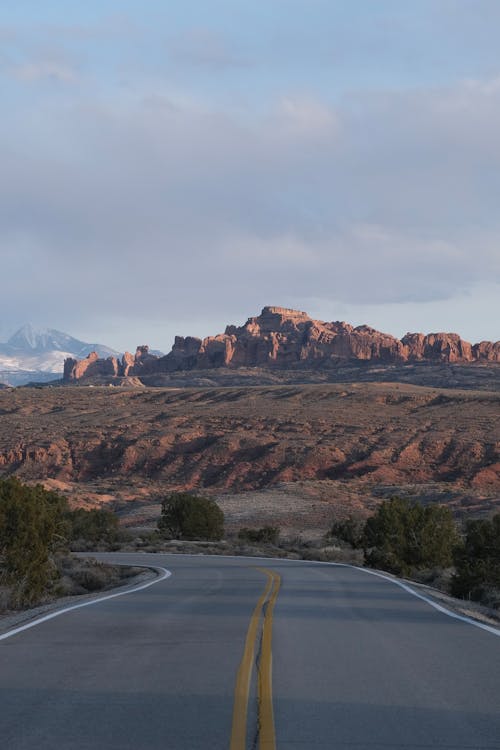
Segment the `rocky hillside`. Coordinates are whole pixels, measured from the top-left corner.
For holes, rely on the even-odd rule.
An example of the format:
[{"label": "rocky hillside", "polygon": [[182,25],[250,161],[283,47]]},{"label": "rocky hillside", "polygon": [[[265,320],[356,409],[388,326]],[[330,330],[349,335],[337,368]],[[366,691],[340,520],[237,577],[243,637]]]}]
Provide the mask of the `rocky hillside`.
[{"label": "rocky hillside", "polygon": [[500,394],[437,390],[403,385],[355,384],[170,390],[144,389],[139,391],[104,388],[13,389],[0,392],[0,475],[14,473],[28,480],[50,480],[75,484],[107,499],[137,499],[139,492],[149,500],[170,488],[197,488],[215,492],[251,490],[306,480],[346,482],[354,486],[361,503],[374,487],[444,483],[449,491],[462,493],[466,503],[472,498],[490,498],[493,504],[500,499]]},{"label": "rocky hillside", "polygon": [[202,339],[191,337],[176,337],[171,353],[160,357],[151,354],[147,346],[139,346],[135,354],[126,353],[121,360],[115,357],[101,358],[94,351],[85,359],[67,358],[64,368],[64,381],[71,382],[97,377],[116,378],[139,378],[150,385],[151,376],[183,372],[204,371],[223,368],[235,371],[244,368],[264,368],[270,370],[332,370],[349,363],[392,365],[427,363],[435,365],[446,364],[500,364],[500,342],[483,342],[472,345],[453,333],[409,333],[401,340],[367,326],[354,327],[344,322],[325,322],[311,319],[305,312],[276,307],[264,307],[260,315],[249,319],[242,327],[228,326],[224,333]]}]

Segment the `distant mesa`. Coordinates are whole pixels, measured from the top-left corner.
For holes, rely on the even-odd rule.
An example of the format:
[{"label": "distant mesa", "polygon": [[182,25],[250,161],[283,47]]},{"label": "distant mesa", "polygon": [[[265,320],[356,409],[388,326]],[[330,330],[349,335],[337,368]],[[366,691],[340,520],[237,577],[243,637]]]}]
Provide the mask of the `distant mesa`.
[{"label": "distant mesa", "polygon": [[408,333],[401,340],[389,334],[380,332],[366,325],[356,327],[344,322],[325,322],[312,319],[304,312],[282,307],[265,306],[259,316],[249,318],[243,326],[228,325],[224,333],[204,338],[176,336],[172,349],[167,355],[161,356],[151,353],[148,346],[139,346],[134,355],[127,352],[121,358],[114,356],[100,358],[97,352],[92,352],[84,359],[69,357],[64,362],[64,381],[68,383],[99,376],[122,378],[221,368],[252,368],[307,369],[330,368],[351,363],[405,364],[417,362],[463,364],[478,362],[500,363],[500,342],[482,342],[472,345],[454,333]]}]

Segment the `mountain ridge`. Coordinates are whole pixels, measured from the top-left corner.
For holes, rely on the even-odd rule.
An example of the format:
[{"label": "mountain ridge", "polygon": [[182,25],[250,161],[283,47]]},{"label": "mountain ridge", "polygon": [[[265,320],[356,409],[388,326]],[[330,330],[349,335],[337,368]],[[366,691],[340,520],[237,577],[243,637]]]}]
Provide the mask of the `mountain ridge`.
[{"label": "mountain ridge", "polygon": [[455,333],[408,333],[401,339],[365,325],[355,327],[343,321],[326,322],[310,318],[307,313],[289,308],[266,306],[258,316],[250,317],[243,326],[227,325],[224,333],[204,338],[176,336],[171,351],[166,355],[160,357],[151,353],[148,346],[138,346],[134,356],[127,351],[120,360],[116,357],[100,358],[97,352],[92,352],[85,359],[69,358],[64,363],[64,382],[69,383],[96,377],[121,378],[139,378],[186,371],[204,371],[222,368],[236,370],[240,368],[331,369],[350,362],[391,364],[424,363],[441,364],[500,363],[500,341],[471,344]]},{"label": "mountain ridge", "polygon": [[4,343],[0,343],[0,378],[12,385],[21,385],[31,381],[49,381],[54,379],[62,373],[65,360],[70,357],[85,357],[93,351],[100,357],[121,356],[116,350],[100,344],[84,342],[56,329],[46,328],[38,328],[29,323],[20,328]]},{"label": "mountain ridge", "polygon": [[87,356],[82,353],[88,350],[95,351],[102,357],[111,356],[118,356],[119,352],[103,344],[85,342],[57,329],[47,328],[36,328],[32,323],[27,323],[17,330],[8,340],[5,344],[0,343],[0,348],[13,350],[31,351],[35,353],[43,353],[51,351],[60,351],[81,356]]}]

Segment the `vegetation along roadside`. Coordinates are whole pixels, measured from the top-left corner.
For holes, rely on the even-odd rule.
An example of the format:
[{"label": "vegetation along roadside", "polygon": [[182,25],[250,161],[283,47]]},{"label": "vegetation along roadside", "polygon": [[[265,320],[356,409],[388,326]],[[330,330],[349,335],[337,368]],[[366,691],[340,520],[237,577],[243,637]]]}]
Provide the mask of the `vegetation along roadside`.
[{"label": "vegetation along roadside", "polygon": [[84,560],[71,555],[70,549],[88,546],[95,548],[100,545],[117,548],[120,542],[120,533],[116,516],[108,510],[70,510],[66,499],[54,492],[45,490],[41,485],[29,486],[14,478],[0,480],[0,613],[34,606],[60,597],[90,593],[127,583],[131,578],[142,572],[140,568],[104,565],[93,560]]},{"label": "vegetation along roadside", "polygon": [[469,520],[459,529],[449,508],[439,505],[425,505],[398,497],[384,500],[367,520],[352,517],[333,523],[320,542],[304,542],[298,538],[283,538],[276,526],[243,527],[235,534],[224,534],[224,514],[214,500],[186,492],[169,493],[164,497],[156,530],[134,535],[120,528],[117,516],[109,510],[70,510],[65,499],[39,485],[29,486],[14,478],[0,480],[0,611],[30,607],[57,597],[92,592],[124,583],[141,569],[107,565],[71,556],[72,551],[107,550],[165,552],[197,551],[212,554],[266,555],[271,557],[346,562],[384,570],[436,588],[467,601],[478,602],[500,614],[500,513],[488,519]]}]

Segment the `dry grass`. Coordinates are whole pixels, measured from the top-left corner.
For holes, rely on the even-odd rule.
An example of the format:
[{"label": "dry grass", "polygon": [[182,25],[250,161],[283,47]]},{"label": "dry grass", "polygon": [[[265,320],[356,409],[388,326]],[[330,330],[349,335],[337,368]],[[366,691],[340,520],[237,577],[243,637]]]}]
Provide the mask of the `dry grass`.
[{"label": "dry grass", "polygon": [[126,584],[132,578],[142,573],[142,569],[130,566],[117,566],[101,563],[91,559],[87,559],[65,556],[57,559],[57,566],[61,577],[57,584],[55,592],[57,596],[72,596],[100,591]]},{"label": "dry grass", "polygon": [[280,535],[279,541],[273,544],[269,543],[255,543],[241,540],[234,534],[228,534],[225,539],[218,541],[204,541],[170,540],[164,539],[156,531],[140,533],[122,544],[121,551],[126,552],[134,552],[138,551],[152,553],[179,554],[228,555],[234,556],[265,557],[281,559],[310,560],[329,562],[340,562],[361,565],[363,561],[363,554],[361,550],[352,550],[345,545],[334,543],[324,535],[319,538],[305,538],[299,535]]},{"label": "dry grass", "polygon": [[[91,559],[82,559],[67,555],[57,556],[54,562],[59,576],[41,600],[40,604],[46,604],[62,597],[78,596],[114,588],[129,583],[132,578],[143,573],[143,569],[130,566],[115,566],[101,563]],[[14,610],[11,597],[11,589],[4,585],[0,590],[0,615]]]}]

